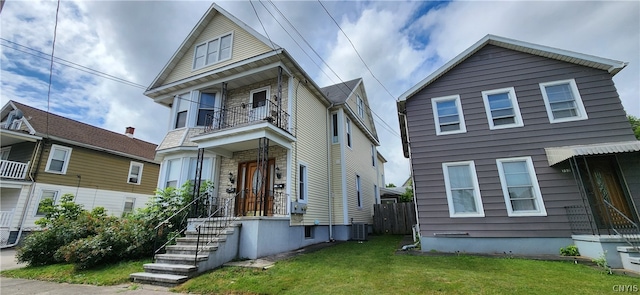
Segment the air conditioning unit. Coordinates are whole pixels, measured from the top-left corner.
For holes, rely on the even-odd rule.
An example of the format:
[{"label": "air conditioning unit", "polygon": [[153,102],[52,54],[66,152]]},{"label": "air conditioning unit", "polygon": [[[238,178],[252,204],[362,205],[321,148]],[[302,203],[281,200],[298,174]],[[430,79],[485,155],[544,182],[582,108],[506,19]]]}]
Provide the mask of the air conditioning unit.
[{"label": "air conditioning unit", "polygon": [[351,226],[351,239],[353,240],[362,241],[366,241],[368,238],[368,224],[364,223],[353,223]]}]

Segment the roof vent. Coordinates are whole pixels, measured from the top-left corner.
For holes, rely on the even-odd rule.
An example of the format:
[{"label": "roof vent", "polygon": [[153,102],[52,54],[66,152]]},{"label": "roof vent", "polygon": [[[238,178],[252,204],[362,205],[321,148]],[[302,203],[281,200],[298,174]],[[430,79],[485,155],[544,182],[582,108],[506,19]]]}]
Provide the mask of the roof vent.
[{"label": "roof vent", "polygon": [[134,133],[135,129],[134,127],[126,127],[125,134],[126,135],[130,138],[133,138]]}]

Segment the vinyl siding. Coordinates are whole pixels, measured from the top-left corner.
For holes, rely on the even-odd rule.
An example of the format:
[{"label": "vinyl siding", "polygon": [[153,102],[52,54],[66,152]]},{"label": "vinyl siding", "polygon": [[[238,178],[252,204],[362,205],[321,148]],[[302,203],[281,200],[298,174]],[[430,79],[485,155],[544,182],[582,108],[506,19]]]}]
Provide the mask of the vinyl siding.
[{"label": "vinyl siding", "polygon": [[[228,65],[267,52],[271,50],[268,46],[221,14],[217,14],[210,22],[194,43],[180,60],[176,66],[163,83],[167,84]],[[233,38],[231,59],[192,71],[195,46],[204,42],[220,36],[233,31]]]},{"label": "vinyl siding", "polygon": [[334,223],[341,223],[344,219],[343,204],[342,181],[343,174],[342,169],[341,151],[342,137],[340,144],[332,144],[331,149],[332,163],[331,167],[332,167],[331,175],[332,179],[332,201],[333,199],[332,215]]},{"label": "vinyl siding", "polygon": [[[562,173],[561,168],[568,168],[565,162],[549,168],[544,150],[547,147],[634,140],[610,74],[603,71],[488,45],[412,97],[407,100],[407,122],[412,155],[412,164],[420,225],[422,235],[431,236],[438,232],[468,232],[471,237],[569,237],[570,230],[563,206],[578,205],[581,201],[577,186],[571,173]],[[507,217],[506,207],[499,180],[496,159],[531,156],[538,179],[548,217]],[[449,218],[442,168],[442,162],[475,161],[479,184],[486,218]],[[550,124],[538,83],[562,80],[575,79],[589,118],[588,120]],[[524,123],[524,127],[490,130],[481,95],[481,91],[514,87]],[[436,136],[431,102],[431,98],[460,94],[467,133]]]},{"label": "vinyl siding", "polygon": [[329,220],[328,203],[328,183],[329,179],[327,167],[327,138],[328,132],[326,110],[326,106],[308,90],[307,86],[301,83],[297,86],[293,108],[297,118],[293,118],[296,129],[297,141],[294,145],[294,151],[292,157],[292,168],[295,176],[291,191],[294,196],[297,196],[298,178],[298,163],[303,163],[307,164],[308,172],[308,208],[299,223],[297,219],[292,218],[291,223],[296,224],[313,225],[316,219],[322,224],[328,224]]},{"label": "vinyl siding", "polygon": [[[355,90],[353,95],[347,100],[347,104],[349,107],[368,130],[372,131],[375,130],[372,125],[371,113],[369,109],[369,103],[366,96],[363,86],[362,82]],[[357,97],[356,95],[360,96],[363,100],[364,104],[364,116],[359,118],[357,103]]]},{"label": "vinyl siding", "polygon": [[37,170],[38,172],[36,180],[39,183],[44,183],[86,188],[125,192],[148,195],[153,195],[156,187],[159,171],[159,165],[154,163],[144,162],[137,159],[133,161],[145,164],[142,173],[141,185],[127,183],[128,176],[131,159],[125,157],[61,143],[53,143],[55,144],[72,148],[71,156],[69,160],[68,168],[65,174],[57,174],[45,172],[47,162],[51,148],[51,144],[47,144],[43,150],[42,159]]},{"label": "vinyl siding", "polygon": [[[377,173],[376,169],[371,162],[371,142],[360,129],[352,125],[352,148],[345,147],[346,173],[348,214],[349,220],[358,223],[365,223],[372,224],[373,206],[375,202],[375,196],[373,188],[377,181]],[[361,194],[362,206],[360,209],[357,205],[356,175],[360,175],[361,185]]]}]

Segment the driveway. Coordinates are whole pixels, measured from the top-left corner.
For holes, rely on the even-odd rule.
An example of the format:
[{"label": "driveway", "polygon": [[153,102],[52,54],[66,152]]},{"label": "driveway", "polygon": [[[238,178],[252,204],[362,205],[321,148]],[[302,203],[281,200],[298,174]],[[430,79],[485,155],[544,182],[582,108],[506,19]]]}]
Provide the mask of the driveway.
[{"label": "driveway", "polygon": [[6,270],[18,268],[25,266],[25,264],[18,264],[15,259],[15,254],[16,252],[14,248],[9,248],[11,249],[1,249],[0,252],[0,270]]}]

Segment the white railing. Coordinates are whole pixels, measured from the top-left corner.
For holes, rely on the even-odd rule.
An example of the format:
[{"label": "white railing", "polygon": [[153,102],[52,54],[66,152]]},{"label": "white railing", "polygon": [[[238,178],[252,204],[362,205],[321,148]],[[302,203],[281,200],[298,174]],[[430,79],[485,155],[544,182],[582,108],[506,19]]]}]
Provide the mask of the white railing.
[{"label": "white railing", "polygon": [[10,210],[12,211],[0,211],[0,227],[10,227],[14,213],[15,209]]},{"label": "white railing", "polygon": [[25,163],[5,160],[0,160],[0,177],[4,178],[17,179],[25,179],[28,170],[29,162]]}]

